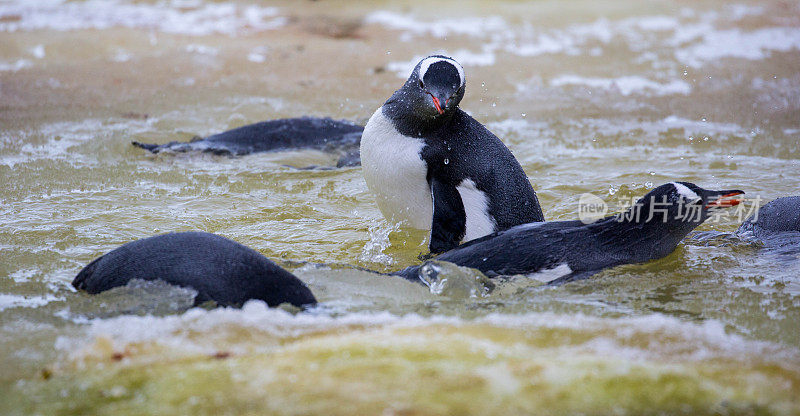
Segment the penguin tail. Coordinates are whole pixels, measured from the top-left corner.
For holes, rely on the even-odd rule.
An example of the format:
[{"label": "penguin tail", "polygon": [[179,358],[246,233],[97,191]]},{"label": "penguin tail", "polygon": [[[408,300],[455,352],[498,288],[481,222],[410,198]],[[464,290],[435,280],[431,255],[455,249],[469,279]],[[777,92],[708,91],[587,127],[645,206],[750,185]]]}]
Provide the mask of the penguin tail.
[{"label": "penguin tail", "polygon": [[136,141],[132,141],[131,144],[136,147],[138,147],[144,149],[153,153],[158,153],[160,149],[161,146],[157,144],[149,143],[143,143]]}]

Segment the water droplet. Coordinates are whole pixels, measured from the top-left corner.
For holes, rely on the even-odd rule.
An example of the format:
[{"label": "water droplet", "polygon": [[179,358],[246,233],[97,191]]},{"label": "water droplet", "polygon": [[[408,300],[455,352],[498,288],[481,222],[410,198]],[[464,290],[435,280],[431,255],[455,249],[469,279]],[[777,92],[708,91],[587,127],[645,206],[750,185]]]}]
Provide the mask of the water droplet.
[{"label": "water droplet", "polygon": [[688,139],[689,141],[693,141],[694,139],[691,135]]},{"label": "water droplet", "polygon": [[709,140],[709,136],[708,138],[707,136],[703,138],[703,141],[708,141]]},{"label": "water droplet", "polygon": [[449,164],[449,159],[447,158],[444,159],[444,163],[445,165]]},{"label": "water droplet", "polygon": [[526,117],[526,113],[521,113],[522,118],[523,117]]},{"label": "water droplet", "polygon": [[653,182],[648,181],[644,183],[645,187],[648,188],[652,188],[654,184],[653,183]]},{"label": "water droplet", "polygon": [[391,51],[389,50],[387,50],[386,54],[389,55],[391,54]]},{"label": "water droplet", "polygon": [[684,70],[683,73],[684,76],[687,76],[688,75],[688,71]]},{"label": "water droplet", "polygon": [[485,82],[482,82],[481,85],[483,87],[485,87]]},{"label": "water droplet", "polygon": [[492,107],[496,107],[496,102],[493,102],[492,105]]},{"label": "water droplet", "polygon": [[701,119],[702,122],[706,122],[708,120],[704,117],[702,118]]},{"label": "water droplet", "polygon": [[653,175],[654,177],[655,173],[654,171],[650,171],[649,173],[652,177]]}]

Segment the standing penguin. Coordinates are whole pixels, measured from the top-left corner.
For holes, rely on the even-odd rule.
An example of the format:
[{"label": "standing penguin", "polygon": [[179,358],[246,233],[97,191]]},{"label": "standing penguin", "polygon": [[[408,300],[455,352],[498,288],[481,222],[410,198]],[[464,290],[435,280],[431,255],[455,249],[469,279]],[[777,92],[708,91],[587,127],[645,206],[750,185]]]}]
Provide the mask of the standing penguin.
[{"label": "standing penguin", "polygon": [[377,205],[388,220],[402,221],[415,228],[431,230],[430,249],[435,254],[451,249],[460,243],[471,240],[524,223],[543,221],[544,217],[535,192],[520,165],[506,146],[486,128],[458,107],[465,91],[465,77],[463,67],[452,58],[435,54],[424,59],[417,64],[407,81],[372,116],[365,127],[360,146],[363,173],[368,187],[377,197]]}]

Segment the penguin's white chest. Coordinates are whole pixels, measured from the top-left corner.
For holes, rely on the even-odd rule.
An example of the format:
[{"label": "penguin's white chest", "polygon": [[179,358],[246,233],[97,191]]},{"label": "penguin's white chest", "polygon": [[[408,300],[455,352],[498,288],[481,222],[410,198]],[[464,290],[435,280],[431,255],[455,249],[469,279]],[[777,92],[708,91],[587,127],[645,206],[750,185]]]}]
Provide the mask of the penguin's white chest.
[{"label": "penguin's white chest", "polygon": [[378,207],[386,218],[392,221],[403,222],[414,228],[423,229],[430,229],[433,215],[433,206],[430,188],[426,178],[427,174],[427,163],[421,159],[421,151],[424,146],[423,140],[402,135],[379,108],[372,116],[365,127],[360,144],[360,150],[363,174],[368,188],[375,194]]}]

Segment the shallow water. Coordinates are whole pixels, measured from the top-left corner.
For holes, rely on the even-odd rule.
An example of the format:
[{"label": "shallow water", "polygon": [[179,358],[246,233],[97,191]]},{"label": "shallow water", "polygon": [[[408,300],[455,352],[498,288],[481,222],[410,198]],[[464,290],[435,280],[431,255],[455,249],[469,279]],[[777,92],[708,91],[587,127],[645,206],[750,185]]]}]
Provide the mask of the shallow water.
[{"label": "shallow water", "polygon": [[[515,277],[484,297],[469,297],[471,280],[456,274],[453,286],[436,295],[426,287],[345,267],[349,264],[386,272],[416,263],[426,244],[425,233],[388,224],[380,215],[358,169],[300,170],[292,167],[335,163],[334,157],[318,152],[288,152],[231,158],[206,155],[150,155],[129,145],[131,140],[165,142],[205,135],[261,120],[307,114],[364,121],[398,87],[419,57],[434,52],[449,53],[465,65],[468,85],[462,107],[500,136],[520,161],[538,193],[548,220],[576,218],[580,193],[591,192],[613,205],[667,181],[686,180],[711,189],[741,189],[765,201],[800,192],[800,6],[793,2],[468,2],[383,3],[295,2],[260,4],[201,1],[0,1],[0,178],[0,413],[7,414],[285,414],[450,414],[585,413],[800,414],[800,258],[771,255],[757,244],[723,236],[689,238],[664,260],[610,269],[587,281],[546,289],[535,279]],[[305,314],[248,303],[244,309],[190,310],[191,292],[144,284],[93,296],[75,292],[68,283],[85,263],[123,243],[154,234],[182,230],[212,231],[253,247],[288,268],[310,285],[322,305]],[[741,221],[735,215],[702,225],[700,231],[731,232]]]}]

